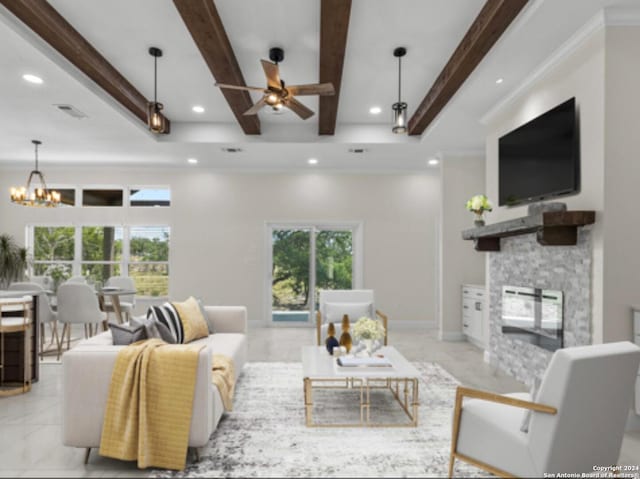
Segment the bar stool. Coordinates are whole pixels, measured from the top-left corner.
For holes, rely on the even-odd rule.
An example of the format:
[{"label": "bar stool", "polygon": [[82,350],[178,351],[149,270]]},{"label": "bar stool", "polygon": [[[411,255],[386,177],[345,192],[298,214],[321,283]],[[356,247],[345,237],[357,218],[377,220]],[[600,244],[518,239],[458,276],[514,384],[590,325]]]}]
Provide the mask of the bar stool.
[{"label": "bar stool", "polygon": [[[32,319],[31,310],[33,301],[31,296],[25,296],[20,298],[0,298],[0,397],[21,394],[30,391],[31,387],[32,368],[31,359],[31,335]],[[5,384],[5,373],[9,365],[14,366],[13,364],[8,364],[5,360],[6,344],[5,346],[6,334],[22,333],[24,338],[23,351],[24,355],[23,360],[23,374],[22,381],[15,381]],[[16,366],[20,367],[19,362]]]}]

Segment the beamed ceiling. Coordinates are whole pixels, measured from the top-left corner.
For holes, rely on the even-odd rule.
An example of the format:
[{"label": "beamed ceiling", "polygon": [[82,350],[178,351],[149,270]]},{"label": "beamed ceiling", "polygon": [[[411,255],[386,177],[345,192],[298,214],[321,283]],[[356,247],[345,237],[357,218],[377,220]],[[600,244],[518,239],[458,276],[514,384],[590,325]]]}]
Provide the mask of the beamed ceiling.
[{"label": "beamed ceiling", "polygon": [[[187,157],[201,157],[201,165],[214,167],[284,169],[306,166],[307,157],[320,157],[319,167],[365,171],[378,169],[409,170],[422,169],[427,158],[443,151],[482,151],[484,131],[478,119],[517,86],[556,49],[604,7],[635,5],[633,0],[297,0],[113,0],[106,2],[95,0],[0,0],[0,92],[2,103],[0,163],[31,162],[30,139],[43,139],[43,157],[60,164],[107,164],[182,165]],[[256,116],[243,113],[262,98],[262,93],[216,88],[215,83],[263,87],[267,84],[260,60],[267,59],[270,47],[282,47],[285,56],[278,69],[286,85],[332,83],[336,94],[329,96],[301,96],[295,98],[316,114],[304,121],[288,109],[278,112],[263,107]],[[166,134],[153,135],[146,128],[146,103],[153,98],[153,60],[147,50],[155,45],[165,53],[158,61],[158,97],[169,125]],[[397,61],[392,52],[397,45],[408,48],[402,63],[402,100],[409,104],[409,134],[391,134],[391,105],[398,97]],[[88,115],[83,119],[69,118],[53,106],[68,103]],[[43,77],[43,85],[28,85],[20,78],[27,72]],[[243,149],[233,156],[221,149],[229,146]],[[374,105],[383,110],[378,116],[368,112]],[[365,149],[362,155],[349,154],[352,148]],[[196,104],[205,108],[201,114],[191,110]]]}]

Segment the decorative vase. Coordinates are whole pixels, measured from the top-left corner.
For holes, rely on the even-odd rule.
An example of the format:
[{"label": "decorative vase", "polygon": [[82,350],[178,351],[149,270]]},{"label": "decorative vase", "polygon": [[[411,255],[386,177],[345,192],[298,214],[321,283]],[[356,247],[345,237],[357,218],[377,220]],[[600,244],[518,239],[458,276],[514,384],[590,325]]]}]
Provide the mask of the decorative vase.
[{"label": "decorative vase", "polygon": [[351,336],[349,332],[350,328],[349,318],[347,314],[344,314],[342,322],[342,332],[339,343],[340,346],[344,346],[346,348],[346,352],[349,353],[352,347],[353,342]]},{"label": "decorative vase", "polygon": [[365,347],[365,350],[368,356],[372,356],[374,344],[374,340],[372,339],[363,339],[361,340]]},{"label": "decorative vase", "polygon": [[339,347],[339,343],[335,336],[336,332],[335,328],[334,323],[330,322],[328,326],[328,330],[327,332],[328,336],[326,340],[326,348],[330,355],[333,355],[334,347]]},{"label": "decorative vase", "polygon": [[485,225],[485,222],[483,216],[483,212],[476,212],[474,218],[474,224],[476,227],[480,227]]}]

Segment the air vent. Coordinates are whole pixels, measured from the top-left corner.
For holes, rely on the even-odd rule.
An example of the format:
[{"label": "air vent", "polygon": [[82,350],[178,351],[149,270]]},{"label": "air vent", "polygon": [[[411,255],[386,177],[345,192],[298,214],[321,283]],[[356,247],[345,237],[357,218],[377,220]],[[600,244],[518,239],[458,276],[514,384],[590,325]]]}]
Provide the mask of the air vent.
[{"label": "air vent", "polygon": [[351,153],[358,154],[362,154],[366,152],[367,150],[364,148],[350,148],[348,151]]},{"label": "air vent", "polygon": [[68,104],[54,104],[55,107],[61,111],[75,118],[81,119],[89,117],[84,113],[73,106]]},{"label": "air vent", "polygon": [[225,147],[224,148],[223,146],[222,151],[229,153],[239,153],[243,151],[241,148]]}]

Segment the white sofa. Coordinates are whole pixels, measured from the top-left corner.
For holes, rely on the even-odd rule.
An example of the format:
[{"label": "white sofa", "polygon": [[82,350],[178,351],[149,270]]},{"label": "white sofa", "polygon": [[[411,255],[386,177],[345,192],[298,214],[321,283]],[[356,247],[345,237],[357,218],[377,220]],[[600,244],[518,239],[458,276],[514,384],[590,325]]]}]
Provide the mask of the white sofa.
[{"label": "white sofa", "polygon": [[[63,421],[62,433],[64,446],[87,448],[87,460],[91,448],[99,448],[103,420],[112,372],[118,352],[125,346],[113,346],[111,333],[107,331],[91,338],[80,342],[77,346],[63,355]],[[220,306],[204,306],[209,321],[215,333],[190,344],[203,343],[209,345],[200,352],[194,396],[193,409],[189,439],[189,447],[198,448],[206,445],[211,434],[215,430],[224,411],[223,404],[217,388],[211,382],[211,368],[212,354],[223,354],[233,358],[236,380],[241,373],[247,358],[247,313],[245,307]]]}]

